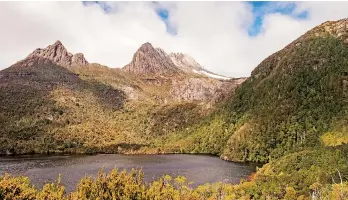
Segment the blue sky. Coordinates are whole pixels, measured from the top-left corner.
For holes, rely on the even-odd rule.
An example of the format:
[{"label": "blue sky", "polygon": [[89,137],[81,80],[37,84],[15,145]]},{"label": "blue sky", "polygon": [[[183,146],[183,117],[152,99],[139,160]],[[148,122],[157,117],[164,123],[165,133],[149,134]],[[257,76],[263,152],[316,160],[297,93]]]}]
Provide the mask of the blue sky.
[{"label": "blue sky", "polygon": [[169,11],[165,9],[161,8],[158,8],[156,11],[157,15],[163,20],[166,25],[167,31],[169,33],[172,35],[176,35],[177,32],[176,32],[175,28],[170,26],[168,20],[169,15]]},{"label": "blue sky", "polygon": [[[308,13],[307,11],[297,14],[293,13],[296,8],[296,4],[293,2],[285,2],[281,3],[273,1],[249,1],[245,2],[252,7],[253,17],[253,22],[251,26],[249,26],[248,31],[249,36],[253,37],[258,35],[262,30],[263,19],[265,15],[275,13],[279,13],[283,15],[287,15],[300,20],[308,18]],[[169,11],[163,8],[158,8],[156,11],[157,15],[163,20],[167,28],[167,32],[173,35],[176,35],[176,30],[172,27],[169,26],[168,18],[170,13]],[[95,3],[99,5],[105,12],[109,12],[111,8],[108,4],[101,1],[96,1],[92,2],[83,2],[84,5],[89,5],[87,4]],[[155,3],[157,2],[152,2]]]},{"label": "blue sky", "polygon": [[306,11],[302,12],[298,14],[295,14],[294,11],[296,8],[296,4],[292,2],[293,3],[281,4],[283,5],[277,3],[279,2],[261,1],[253,1],[249,2],[246,2],[252,6],[253,18],[253,23],[249,28],[247,33],[251,36],[255,36],[259,34],[260,33],[263,21],[263,17],[268,14],[275,13],[279,13],[283,15],[288,15],[297,19],[307,19],[308,17],[308,12]]},{"label": "blue sky", "polygon": [[[279,13],[283,15],[287,15],[293,17],[297,19],[307,19],[308,17],[308,12],[306,11],[303,12],[298,14],[294,14],[295,9],[297,4],[293,3],[288,3],[284,6],[282,6],[286,4],[278,4],[278,2],[270,1],[249,1],[245,3],[247,3],[252,7],[253,17],[253,21],[252,25],[248,28],[248,32],[249,36],[257,36],[261,31],[262,26],[263,22],[263,17],[268,14],[277,13]],[[167,31],[171,34],[175,35],[177,33],[171,28],[169,28],[168,23],[169,12],[165,9],[157,9],[156,11],[159,17],[166,23],[167,27]]]}]

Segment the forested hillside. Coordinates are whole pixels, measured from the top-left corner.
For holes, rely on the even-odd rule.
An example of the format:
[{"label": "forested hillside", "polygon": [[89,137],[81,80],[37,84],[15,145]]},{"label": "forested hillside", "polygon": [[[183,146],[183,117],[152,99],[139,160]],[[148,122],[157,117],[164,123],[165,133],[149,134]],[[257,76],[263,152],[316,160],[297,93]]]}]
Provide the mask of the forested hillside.
[{"label": "forested hillside", "polygon": [[[222,141],[223,148],[217,149],[213,147],[209,149],[203,144],[201,151],[223,154],[224,158],[239,161],[256,161],[265,162],[279,157],[289,152],[309,147],[315,147],[323,145],[329,139],[336,138],[338,144],[345,144],[345,134],[338,133],[344,130],[344,123],[345,119],[348,72],[348,45],[345,39],[348,35],[346,26],[347,22],[344,20],[336,22],[327,22],[310,31],[280,51],[267,58],[254,69],[252,74],[236,91],[234,95],[217,109],[210,117],[197,124],[196,129],[183,133],[199,145],[210,139],[209,135],[221,136],[228,139]],[[211,132],[205,130],[212,128]],[[332,140],[331,143],[337,144]]]},{"label": "forested hillside", "polygon": [[298,195],[305,195],[309,193],[314,184],[322,185],[338,182],[342,179],[346,181],[348,177],[347,112],[348,47],[348,19],[332,22],[326,22],[314,28],[281,50],[268,57],[255,68],[250,76],[236,91],[234,95],[217,109],[213,114],[194,125],[189,129],[172,134],[166,138],[163,148],[180,152],[210,153],[220,155],[222,159],[244,162],[268,162],[255,176],[254,180],[265,194],[278,198],[283,198],[285,194],[284,188],[291,186]]}]

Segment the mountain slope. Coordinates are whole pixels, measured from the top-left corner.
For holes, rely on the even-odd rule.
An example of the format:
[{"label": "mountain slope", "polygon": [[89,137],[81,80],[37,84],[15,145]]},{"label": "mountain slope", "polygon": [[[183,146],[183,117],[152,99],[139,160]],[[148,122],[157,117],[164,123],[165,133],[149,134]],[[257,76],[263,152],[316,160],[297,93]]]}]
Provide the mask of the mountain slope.
[{"label": "mountain slope", "polygon": [[[123,108],[125,96],[123,92],[99,82],[87,80],[82,80],[79,75],[72,72],[66,68],[58,65],[50,60],[42,57],[31,56],[0,72],[0,115],[2,119],[0,125],[0,138],[1,154],[8,153],[31,153],[29,152],[43,153],[51,151],[67,144],[69,148],[82,145],[83,141],[77,141],[80,136],[68,135],[75,132],[70,129],[74,127],[83,127],[87,128],[99,119],[100,115],[93,116],[93,113],[116,111]],[[85,137],[89,136],[86,132]],[[84,141],[89,140],[86,137]]]},{"label": "mountain slope", "polygon": [[[293,42],[284,49],[272,55],[265,60],[252,72],[251,76],[243,85],[227,108],[233,110],[247,119],[243,126],[230,138],[226,152],[226,156],[236,157],[249,160],[258,159],[269,159],[276,158],[296,149],[321,145],[320,136],[326,132],[335,128],[333,124],[345,119],[346,106],[344,84],[348,70],[348,47],[345,39],[348,35],[347,19],[335,22],[327,22],[315,28]],[[247,142],[248,138],[253,138],[261,134],[258,141]],[[247,155],[244,153],[248,149]]]},{"label": "mountain slope", "polygon": [[[219,127],[215,127],[215,134],[225,137],[218,149],[210,150],[222,155],[226,159],[240,161],[266,161],[277,158],[289,152],[299,149],[321,145],[320,136],[326,132],[334,129],[345,120],[346,104],[346,84],[348,68],[347,20],[340,21],[324,23],[305,34],[282,50],[268,57],[255,68],[249,78],[241,84],[232,97],[208,119],[197,125],[196,134],[201,135],[194,138],[192,133],[184,133],[190,135],[190,140],[195,143],[210,143],[203,140],[210,138],[209,134],[199,132],[207,129],[215,123],[220,123]],[[190,148],[190,151],[209,151],[204,144],[201,150],[196,144],[189,147],[197,146],[195,150]]]},{"label": "mountain slope", "polygon": [[214,110],[214,105],[220,102],[232,93],[237,86],[243,79],[223,81],[194,74],[185,73],[172,63],[164,51],[160,54],[148,43],[144,44],[135,54],[132,64],[134,71],[128,71],[124,69],[113,69],[97,64],[89,64],[82,54],[73,54],[68,51],[61,42],[58,41],[44,49],[37,49],[27,57],[6,69],[0,71],[0,129],[0,154],[44,153],[53,152],[83,153],[90,152],[121,152],[128,153],[141,148],[157,149],[152,145],[154,139],[188,127]]},{"label": "mountain slope", "polygon": [[162,147],[168,151],[198,153],[208,153],[220,155],[223,159],[242,162],[250,161],[268,163],[257,172],[249,189],[253,191],[251,198],[260,199],[283,199],[291,190],[294,199],[307,197],[324,188],[330,188],[332,184],[348,180],[348,137],[347,133],[348,111],[347,101],[348,65],[348,19],[331,22],[326,22],[314,28],[281,50],[268,57],[255,68],[250,77],[241,84],[230,98],[213,113],[208,117],[193,125],[187,130],[179,131],[170,135],[166,139],[166,144]]}]

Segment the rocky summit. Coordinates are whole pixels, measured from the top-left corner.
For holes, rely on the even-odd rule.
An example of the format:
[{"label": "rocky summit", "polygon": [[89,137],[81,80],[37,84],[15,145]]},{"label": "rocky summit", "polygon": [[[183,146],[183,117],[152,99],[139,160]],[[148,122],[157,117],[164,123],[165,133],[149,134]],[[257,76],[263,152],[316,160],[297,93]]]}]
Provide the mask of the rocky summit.
[{"label": "rocky summit", "polygon": [[207,70],[202,66],[194,59],[190,56],[186,54],[180,53],[167,53],[162,49],[158,47],[154,48],[151,43],[147,42],[140,47],[134,55],[132,61],[127,65],[123,69],[124,71],[129,72],[136,74],[157,75],[166,75],[164,76],[172,75],[189,74],[194,75],[194,74],[217,79],[224,79],[226,80],[231,78],[215,74]]},{"label": "rocky summit", "polygon": [[41,57],[46,58],[60,65],[66,66],[70,66],[74,65],[83,66],[88,65],[88,61],[87,61],[82,53],[73,54],[67,51],[67,50],[62,43],[58,40],[53,44],[43,49],[39,48],[32,52],[28,57]]},{"label": "rocky summit", "polygon": [[157,74],[155,75],[171,74],[180,73],[180,71],[169,58],[165,55],[164,51],[159,51],[154,48],[150,43],[145,43],[136,51],[131,62],[123,68],[124,71],[139,74]]}]

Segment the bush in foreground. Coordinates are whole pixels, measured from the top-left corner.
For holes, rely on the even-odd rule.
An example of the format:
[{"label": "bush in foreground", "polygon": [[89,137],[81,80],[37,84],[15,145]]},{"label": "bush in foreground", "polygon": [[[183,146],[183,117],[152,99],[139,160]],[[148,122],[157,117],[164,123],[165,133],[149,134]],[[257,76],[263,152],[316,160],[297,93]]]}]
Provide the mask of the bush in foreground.
[{"label": "bush in foreground", "polygon": [[6,174],[0,177],[0,199],[7,200],[32,200],[36,199],[41,200],[89,200],[93,199],[98,200],[112,200],[116,199],[125,200],[137,199],[146,200],[160,200],[164,199],[177,200],[199,200],[208,199],[212,200],[233,199],[315,199],[348,199],[348,182],[342,182],[335,184],[329,184],[325,185],[318,183],[311,185],[311,192],[306,195],[298,195],[296,190],[292,187],[283,187],[281,186],[273,188],[275,196],[266,191],[264,187],[268,184],[263,185],[255,182],[255,180],[241,182],[241,184],[237,185],[218,183],[201,185],[195,188],[192,187],[190,182],[187,181],[185,177],[181,176],[174,178],[167,175],[151,183],[144,182],[143,178],[144,174],[141,171],[133,170],[127,173],[125,170],[120,171],[116,168],[108,173],[104,173],[101,169],[96,179],[87,176],[81,179],[74,192],[67,194],[65,192],[65,188],[60,182],[60,176],[57,182],[44,185],[41,190],[36,189],[30,182],[28,178],[20,176],[16,177]]}]

